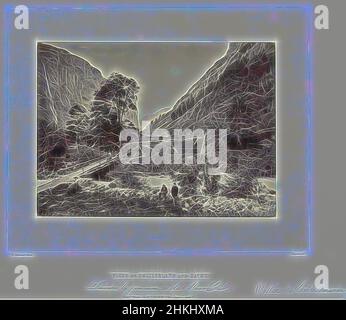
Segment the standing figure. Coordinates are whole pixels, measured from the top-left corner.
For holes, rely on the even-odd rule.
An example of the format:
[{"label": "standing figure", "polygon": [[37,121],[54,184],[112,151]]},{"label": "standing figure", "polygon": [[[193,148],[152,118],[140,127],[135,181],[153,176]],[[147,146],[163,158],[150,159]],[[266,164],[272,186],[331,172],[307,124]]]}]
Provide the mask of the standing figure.
[{"label": "standing figure", "polygon": [[174,183],[171,189],[171,194],[173,198],[174,206],[176,203],[176,198],[177,200],[179,190],[177,185],[178,184]]},{"label": "standing figure", "polygon": [[168,189],[166,185],[164,184],[163,184],[159,193],[159,199],[166,199],[168,191]]}]

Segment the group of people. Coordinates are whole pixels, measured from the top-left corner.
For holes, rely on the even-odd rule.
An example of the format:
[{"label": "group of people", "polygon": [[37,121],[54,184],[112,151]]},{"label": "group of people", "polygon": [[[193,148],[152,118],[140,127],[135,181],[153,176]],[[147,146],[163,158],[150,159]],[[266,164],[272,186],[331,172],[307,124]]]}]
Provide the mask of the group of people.
[{"label": "group of people", "polygon": [[[168,193],[168,189],[166,185],[164,184],[163,184],[159,193],[159,199],[163,199],[163,200],[167,198]],[[179,190],[179,189],[176,183],[174,183],[171,189],[171,195],[173,199],[174,202],[174,204],[178,196]]]}]

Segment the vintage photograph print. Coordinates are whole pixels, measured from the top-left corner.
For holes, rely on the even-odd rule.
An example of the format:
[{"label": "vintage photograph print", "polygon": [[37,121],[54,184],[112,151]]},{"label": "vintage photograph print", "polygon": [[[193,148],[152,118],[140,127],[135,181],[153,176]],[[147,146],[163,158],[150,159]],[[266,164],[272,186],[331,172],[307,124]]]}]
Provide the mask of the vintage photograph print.
[{"label": "vintage photograph print", "polygon": [[43,42],[37,41],[37,217],[182,217],[235,218],[240,217],[273,218],[277,216],[276,197],[276,42]]}]

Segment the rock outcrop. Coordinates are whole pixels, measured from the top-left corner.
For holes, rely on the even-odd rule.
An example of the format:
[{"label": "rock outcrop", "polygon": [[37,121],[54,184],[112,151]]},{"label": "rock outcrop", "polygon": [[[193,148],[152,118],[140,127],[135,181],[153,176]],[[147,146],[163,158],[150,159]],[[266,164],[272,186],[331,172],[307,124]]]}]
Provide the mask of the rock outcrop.
[{"label": "rock outcrop", "polygon": [[113,148],[118,142],[119,131],[124,127],[138,127],[138,112],[136,103],[137,99],[136,93],[139,88],[135,80],[115,72],[108,79],[104,78],[100,70],[90,64],[87,60],[64,49],[45,43],[38,43],[37,48],[37,110],[39,171],[48,168],[55,170],[60,166],[61,162],[68,161],[75,149],[77,145],[89,145],[94,148],[108,150]]},{"label": "rock outcrop", "polygon": [[37,101],[38,109],[38,121],[44,121],[58,129],[64,129],[66,121],[69,117],[69,110],[76,105],[83,105],[89,107],[95,93],[104,79],[100,71],[84,59],[65,50],[45,43],[38,43],[37,48],[37,90],[38,97]]}]

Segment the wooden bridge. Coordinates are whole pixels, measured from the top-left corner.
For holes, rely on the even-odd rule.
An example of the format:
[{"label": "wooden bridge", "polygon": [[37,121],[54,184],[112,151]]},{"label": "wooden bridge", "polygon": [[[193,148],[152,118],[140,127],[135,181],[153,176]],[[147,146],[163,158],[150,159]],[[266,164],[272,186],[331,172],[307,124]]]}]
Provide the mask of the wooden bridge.
[{"label": "wooden bridge", "polygon": [[105,169],[110,167],[114,163],[118,157],[118,153],[115,155],[109,156],[102,158],[96,160],[70,173],[47,180],[37,180],[37,193],[43,192],[43,191],[54,188],[63,183],[72,182],[76,177],[92,175]]}]

